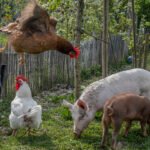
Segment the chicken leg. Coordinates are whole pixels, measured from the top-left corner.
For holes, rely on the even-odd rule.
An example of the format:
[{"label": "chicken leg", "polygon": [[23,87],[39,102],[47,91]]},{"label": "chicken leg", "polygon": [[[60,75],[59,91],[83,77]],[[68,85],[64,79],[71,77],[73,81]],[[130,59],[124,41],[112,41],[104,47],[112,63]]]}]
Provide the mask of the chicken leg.
[{"label": "chicken leg", "polygon": [[24,64],[25,63],[24,54],[25,53],[20,53],[19,62],[19,64],[20,66]]},{"label": "chicken leg", "polygon": [[16,136],[17,132],[17,129],[13,129],[12,134],[12,136]]},{"label": "chicken leg", "polygon": [[1,47],[3,48],[0,48],[0,53],[2,53],[5,49],[5,47]]},{"label": "chicken leg", "polygon": [[0,53],[1,53],[8,48],[8,41],[5,46],[1,48],[0,49]]}]

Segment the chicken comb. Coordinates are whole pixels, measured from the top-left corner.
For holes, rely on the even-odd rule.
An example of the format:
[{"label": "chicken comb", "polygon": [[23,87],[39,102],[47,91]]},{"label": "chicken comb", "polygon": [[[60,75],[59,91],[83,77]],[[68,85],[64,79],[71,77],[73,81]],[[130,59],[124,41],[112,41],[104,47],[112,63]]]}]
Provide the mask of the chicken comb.
[{"label": "chicken comb", "polygon": [[74,50],[76,54],[74,55],[71,54],[70,57],[72,58],[76,58],[77,59],[79,57],[80,53],[80,49],[78,47],[74,47]]},{"label": "chicken comb", "polygon": [[22,75],[18,75],[16,78],[16,80],[19,80],[20,79],[24,81],[29,82],[27,81],[29,80]]}]

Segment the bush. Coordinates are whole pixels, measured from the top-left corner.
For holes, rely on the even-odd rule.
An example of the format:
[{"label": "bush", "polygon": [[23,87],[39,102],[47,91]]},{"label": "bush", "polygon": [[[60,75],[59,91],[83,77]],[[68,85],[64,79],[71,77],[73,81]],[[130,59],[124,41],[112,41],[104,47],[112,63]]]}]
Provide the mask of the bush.
[{"label": "bush", "polygon": [[95,65],[87,69],[82,69],[81,72],[81,80],[87,80],[94,76],[98,77],[96,76],[101,76],[101,66],[99,65]]}]

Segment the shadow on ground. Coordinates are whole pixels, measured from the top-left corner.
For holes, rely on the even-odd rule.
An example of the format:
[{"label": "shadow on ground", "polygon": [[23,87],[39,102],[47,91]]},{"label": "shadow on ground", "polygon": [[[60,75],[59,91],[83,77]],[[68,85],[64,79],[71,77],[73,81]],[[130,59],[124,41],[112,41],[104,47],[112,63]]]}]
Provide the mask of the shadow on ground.
[{"label": "shadow on ground", "polygon": [[51,138],[46,134],[42,134],[44,135],[32,136],[26,136],[22,137],[21,135],[21,137],[17,137],[17,139],[20,143],[22,145],[28,145],[34,148],[43,148],[48,150],[53,149],[55,149],[55,145],[52,143]]}]

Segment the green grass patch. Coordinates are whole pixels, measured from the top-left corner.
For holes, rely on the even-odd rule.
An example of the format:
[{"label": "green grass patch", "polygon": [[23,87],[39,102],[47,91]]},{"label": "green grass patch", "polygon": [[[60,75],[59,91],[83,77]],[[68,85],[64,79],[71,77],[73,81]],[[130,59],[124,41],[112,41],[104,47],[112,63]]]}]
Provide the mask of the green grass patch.
[{"label": "green grass patch", "polygon": [[[74,138],[72,130],[73,126],[73,122],[71,117],[71,113],[68,110],[68,109],[61,105],[61,98],[66,98],[70,98],[70,101],[73,101],[74,99],[73,95],[68,95],[68,97],[67,96],[59,97],[58,95],[57,99],[56,96],[50,98],[55,102],[56,99],[57,104],[57,106],[53,107],[49,107],[49,109],[43,110],[42,120],[43,120],[42,124],[40,128],[35,134],[30,136],[24,135],[25,130],[21,129],[18,133],[16,137],[9,136],[5,136],[1,135],[0,138],[0,149],[5,150],[99,150],[100,148],[100,143],[102,136],[102,127],[101,122],[102,112],[97,112],[96,115],[95,119],[92,121],[88,127],[83,133],[80,139],[76,139]],[[138,123],[133,123],[132,129],[130,130],[129,134],[126,138],[122,136],[124,131],[124,124],[123,126],[120,133],[118,140],[123,142],[124,144],[122,150],[148,150],[150,146],[150,137],[145,137],[141,136],[141,131],[140,127]],[[3,104],[4,105],[0,105],[0,109],[3,110],[4,114],[5,114],[0,125],[1,126],[9,127],[8,117],[10,109],[10,102],[6,99]],[[106,149],[110,150],[111,136],[112,128],[110,128],[109,136],[108,141],[109,144],[107,145]],[[44,101],[49,100],[49,97],[46,97]]]},{"label": "green grass patch", "polygon": [[55,103],[61,103],[63,99],[66,99],[70,101],[70,102],[74,102],[74,95],[72,92],[71,94],[58,96],[49,96],[46,98],[47,100],[52,102]]},{"label": "green grass patch", "polygon": [[6,99],[0,100],[0,126],[8,126],[9,125],[8,118],[8,117],[10,110],[11,101],[9,100],[12,98],[8,98]]}]

